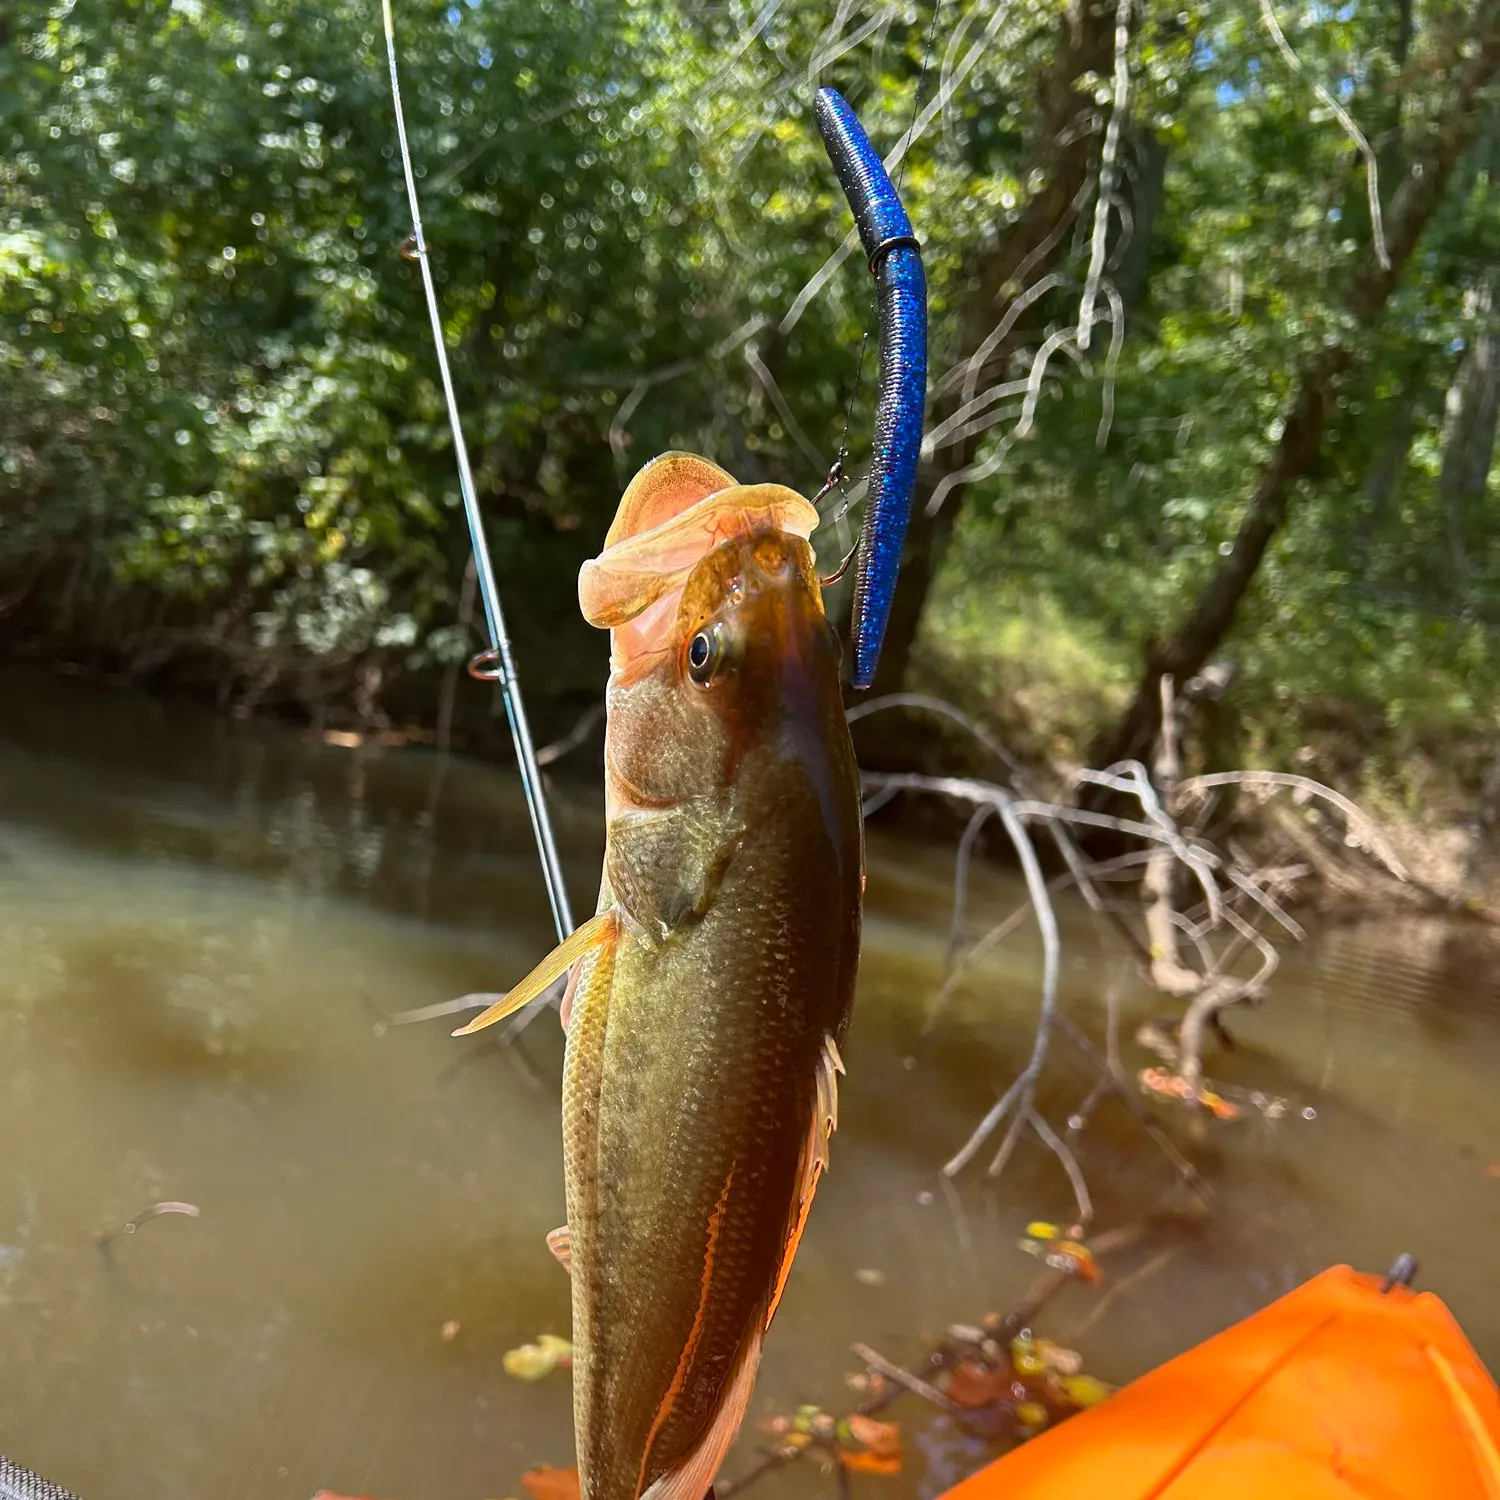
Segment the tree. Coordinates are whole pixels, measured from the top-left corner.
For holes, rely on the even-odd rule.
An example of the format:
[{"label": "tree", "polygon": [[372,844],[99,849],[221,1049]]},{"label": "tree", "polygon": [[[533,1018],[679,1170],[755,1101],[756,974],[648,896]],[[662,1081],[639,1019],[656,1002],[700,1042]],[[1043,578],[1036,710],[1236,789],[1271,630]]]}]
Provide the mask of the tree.
[{"label": "tree", "polygon": [[1343,300],[1347,327],[1304,361],[1274,448],[1249,501],[1234,540],[1186,619],[1164,643],[1151,651],[1131,706],[1096,754],[1099,765],[1148,755],[1159,726],[1158,684],[1164,674],[1184,680],[1199,671],[1224,638],[1273,538],[1281,527],[1300,483],[1310,475],[1319,459],[1332,405],[1360,352],[1359,339],[1373,328],[1442,199],[1458,158],[1475,133],[1479,117],[1478,96],[1500,70],[1500,3],[1481,6],[1468,35],[1462,35],[1449,56],[1430,65],[1453,78],[1448,100],[1425,141],[1412,149],[1411,166],[1386,218],[1384,256],[1372,243]]}]

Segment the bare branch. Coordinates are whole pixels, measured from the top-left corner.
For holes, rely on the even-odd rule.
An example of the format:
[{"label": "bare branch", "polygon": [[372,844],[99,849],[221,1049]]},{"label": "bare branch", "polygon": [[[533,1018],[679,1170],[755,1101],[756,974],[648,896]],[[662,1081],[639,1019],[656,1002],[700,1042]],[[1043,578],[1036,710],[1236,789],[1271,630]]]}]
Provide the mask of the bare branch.
[{"label": "bare branch", "polygon": [[755,341],[748,341],[744,348],[744,358],[772,402],[791,436],[816,471],[827,461],[809,438],[793,413],[771,371],[761,358]]},{"label": "bare branch", "polygon": [[868,1345],[856,1343],[851,1346],[852,1353],[870,1368],[945,1411],[960,1415],[963,1409],[943,1392],[881,1355]]},{"label": "bare branch", "polygon": [[1110,208],[1115,195],[1119,141],[1128,106],[1129,86],[1128,54],[1131,0],[1117,0],[1114,41],[1114,72],[1110,117],[1101,154],[1089,263],[1083,290],[1078,321],[1078,347],[1085,350],[1089,347],[1095,306],[1105,262]]},{"label": "bare branch", "polygon": [[[961,438],[954,430],[961,427],[986,407],[1009,397],[1022,394],[1028,389],[1029,380],[1016,380],[995,385],[962,405],[950,416],[924,434],[922,442],[923,457],[931,457],[938,445],[951,438],[956,442]],[[978,425],[965,428],[965,434],[982,429]]]},{"label": "bare branch", "polygon": [[[1055,1010],[1060,966],[1060,939],[1055,915],[1034,847],[1009,798],[996,788],[994,806],[1015,847],[1035,910],[1044,948],[1042,1002],[1032,1054],[1018,1082],[1025,1093],[1025,1106],[1029,1110],[1031,1092],[1044,1064]],[[945,1175],[954,1176],[972,1157],[994,1126],[976,1134],[944,1168]]]},{"label": "bare branch", "polygon": [[1065,278],[1057,273],[1050,273],[1011,299],[1004,315],[969,358],[954,366],[933,384],[931,395],[935,400],[961,382],[963,402],[969,402],[974,398],[980,377],[994,350],[1001,345],[1022,312],[1049,291],[1064,284]]},{"label": "bare branch", "polygon": [[[823,34],[808,66],[807,77],[809,88],[815,88],[820,74],[845,54],[861,44],[866,38],[888,23],[895,13],[895,7],[891,5],[878,6],[873,15],[849,35],[841,35],[843,26],[859,0],[842,0],[835,20]],[[831,34],[833,39],[825,43],[823,39]]]},{"label": "bare branch", "polygon": [[1073,1152],[1056,1133],[1041,1114],[1033,1109],[1029,1113],[1031,1126],[1041,1140],[1056,1156],[1067,1174],[1074,1192],[1078,1213],[1078,1225],[1085,1228],[1091,1221],[1093,1214],[1092,1202],[1081,1170]]},{"label": "bare branch", "polygon": [[931,695],[901,692],[881,696],[856,705],[846,711],[846,722],[855,723],[875,713],[897,708],[918,709],[938,714],[949,719],[967,731],[1010,771],[1017,789],[1027,790],[1025,770],[1011,752],[989,731],[948,701]]},{"label": "bare branch", "polygon": [[1113,283],[1106,283],[1104,290],[1110,306],[1111,339],[1104,366],[1104,380],[1101,395],[1101,417],[1096,433],[1096,449],[1103,450],[1107,443],[1113,421],[1117,370],[1125,331],[1125,318],[1122,298]]},{"label": "bare branch", "polygon": [[1347,825],[1346,842],[1373,855],[1399,880],[1407,880],[1409,875],[1396,853],[1374,822],[1350,799],[1311,778],[1291,773],[1256,770],[1244,770],[1209,774],[1185,779],[1178,787],[1178,798],[1184,803],[1211,790],[1228,786],[1242,786],[1251,792],[1290,789],[1301,795],[1295,799],[1303,802],[1314,798],[1325,801],[1344,815]]},{"label": "bare branch", "polygon": [[1026,382],[1026,395],[1020,418],[1014,431],[1014,439],[1018,440],[1028,436],[1034,424],[1035,414],[1047,365],[1052,355],[1071,341],[1076,342],[1081,334],[1077,327],[1058,330],[1047,337],[1036,353]]},{"label": "bare branch", "polygon": [[960,485],[976,482],[989,477],[999,471],[1017,438],[1013,429],[1001,442],[986,460],[976,462],[945,475],[935,487],[925,509],[927,516],[934,516],[941,508],[949,493]]},{"label": "bare branch", "polygon": [[1254,942],[1262,954],[1262,967],[1249,979],[1239,980],[1223,976],[1204,988],[1190,1003],[1179,1032],[1176,1071],[1197,1097],[1201,1084],[1202,1071],[1201,1056],[1203,1033],[1210,1019],[1220,1011],[1261,992],[1279,964],[1279,957],[1270,943],[1246,923],[1231,908],[1225,908],[1225,920],[1248,941]]},{"label": "bare branch", "polygon": [[981,832],[996,810],[993,804],[976,808],[959,841],[955,864],[954,891],[946,956],[947,963],[951,965],[959,945],[967,900],[967,881],[969,865],[974,847]]},{"label": "bare branch", "polygon": [[563,758],[584,743],[597,724],[605,718],[607,705],[601,700],[585,711],[567,734],[536,751],[537,764],[541,766],[549,765]]},{"label": "bare branch", "polygon": [[[1311,86],[1317,96],[1336,118],[1364,159],[1373,245],[1378,262],[1383,270],[1391,269],[1391,262],[1385,239],[1379,188],[1377,158],[1367,139],[1356,123],[1328,89],[1318,82],[1309,78]],[[1307,76],[1300,60],[1289,44],[1279,24],[1270,0],[1260,0],[1260,10],[1267,27],[1284,60],[1294,72]]]}]

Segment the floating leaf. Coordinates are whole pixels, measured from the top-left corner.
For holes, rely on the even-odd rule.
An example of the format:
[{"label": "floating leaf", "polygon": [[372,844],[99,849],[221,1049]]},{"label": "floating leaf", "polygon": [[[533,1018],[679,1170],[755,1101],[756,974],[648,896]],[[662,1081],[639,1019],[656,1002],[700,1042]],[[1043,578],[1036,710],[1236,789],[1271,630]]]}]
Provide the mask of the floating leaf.
[{"label": "floating leaf", "polygon": [[1012,1368],[1016,1374],[1025,1377],[1037,1377],[1046,1373],[1046,1364],[1033,1339],[1025,1335],[1019,1335],[1011,1341],[1010,1354]]},{"label": "floating leaf", "polygon": [[[840,1425],[839,1438],[845,1440],[838,1445],[838,1461],[847,1469],[874,1475],[898,1475],[901,1471],[901,1427],[893,1422],[878,1422],[872,1417],[854,1411]],[[857,1442],[860,1448],[849,1448],[848,1442]]]},{"label": "floating leaf", "polygon": [[1062,1232],[1058,1226],[1042,1221],[1034,1221],[1027,1225],[1025,1232],[1030,1237],[1040,1240],[1052,1240],[1060,1237]]},{"label": "floating leaf", "polygon": [[1065,1376],[1072,1376],[1078,1374],[1082,1367],[1082,1355],[1076,1351],[1064,1347],[1050,1340],[1040,1339],[1035,1342],[1036,1351],[1047,1372]]},{"label": "floating leaf", "polygon": [[1112,1393],[1112,1387],[1094,1377],[1083,1374],[1063,1376],[1060,1383],[1069,1400],[1075,1405],[1084,1409],[1097,1405]]},{"label": "floating leaf", "polygon": [[512,1377],[530,1382],[539,1380],[560,1366],[571,1365],[572,1346],[569,1341],[550,1334],[544,1334],[534,1343],[526,1344],[506,1352],[502,1361],[505,1372]]},{"label": "floating leaf", "polygon": [[846,1420],[852,1436],[868,1451],[886,1457],[893,1457],[899,1462],[901,1451],[900,1429],[898,1423],[881,1421],[859,1413],[853,1413]]},{"label": "floating leaf", "polygon": [[1085,1244],[1067,1241],[1053,1241],[1046,1247],[1043,1256],[1045,1264],[1050,1268],[1092,1283],[1103,1281],[1103,1273],[1091,1250]]},{"label": "floating leaf", "polygon": [[961,1406],[972,1409],[983,1408],[994,1404],[1007,1394],[1011,1381],[1008,1372],[965,1360],[953,1369],[944,1391],[951,1400]]},{"label": "floating leaf", "polygon": [[885,1422],[854,1412],[841,1425],[840,1436],[858,1443],[861,1447],[854,1449],[842,1442],[837,1453],[845,1469],[885,1475],[899,1474],[902,1464],[902,1454],[899,1424]]},{"label": "floating leaf", "polygon": [[1208,1109],[1219,1119],[1235,1119],[1240,1117],[1242,1110],[1236,1105],[1214,1092],[1204,1089],[1198,1094],[1198,1102]]},{"label": "floating leaf", "polygon": [[1207,1109],[1218,1118],[1227,1120],[1241,1118],[1243,1109],[1215,1092],[1202,1087],[1196,1092],[1181,1076],[1159,1068],[1144,1068],[1138,1075],[1138,1082],[1143,1091]]},{"label": "floating leaf", "polygon": [[1138,1076],[1138,1082],[1143,1091],[1162,1097],[1180,1100],[1190,1100],[1192,1091],[1190,1086],[1179,1076],[1160,1068],[1149,1067],[1141,1070]]},{"label": "floating leaf", "polygon": [[577,1467],[564,1469],[548,1466],[541,1466],[523,1473],[521,1483],[533,1500],[580,1500],[580,1482]]},{"label": "floating leaf", "polygon": [[1045,1406],[1038,1401],[1025,1401],[1018,1404],[1015,1409],[1016,1418],[1023,1428],[1036,1432],[1041,1430],[1048,1425],[1049,1415]]},{"label": "floating leaf", "polygon": [[839,1455],[840,1461],[846,1469],[883,1475],[894,1475],[900,1472],[902,1464],[900,1456],[888,1457],[871,1453],[867,1451],[853,1451],[841,1449]]}]

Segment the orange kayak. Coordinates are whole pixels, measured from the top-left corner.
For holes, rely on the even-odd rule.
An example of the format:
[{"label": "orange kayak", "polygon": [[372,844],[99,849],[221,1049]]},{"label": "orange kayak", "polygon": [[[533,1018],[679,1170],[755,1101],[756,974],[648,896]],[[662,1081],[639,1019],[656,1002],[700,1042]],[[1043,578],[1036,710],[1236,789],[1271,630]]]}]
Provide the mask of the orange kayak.
[{"label": "orange kayak", "polygon": [[1353,1500],[1500,1500],[1500,1391],[1439,1297],[1340,1266],[1325,1271],[1273,1304],[1125,1387],[1106,1401],[1025,1444],[949,1491],[943,1500]]}]

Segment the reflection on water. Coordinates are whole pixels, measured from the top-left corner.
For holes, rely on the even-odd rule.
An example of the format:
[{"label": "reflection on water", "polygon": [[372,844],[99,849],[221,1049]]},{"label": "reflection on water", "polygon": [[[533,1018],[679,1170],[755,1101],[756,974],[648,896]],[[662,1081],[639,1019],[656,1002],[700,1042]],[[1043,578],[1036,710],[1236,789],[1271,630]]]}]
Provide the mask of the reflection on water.
[{"label": "reflection on water", "polygon": [[[549,1015],[507,1053],[484,1038],[451,1040],[446,1023],[387,1030],[380,1016],[512,980],[552,941],[524,807],[509,774],[420,752],[330,750],[276,726],[230,725],[180,707],[10,674],[0,687],[0,1409],[0,1447],[96,1500],[304,1498],[319,1486],[404,1500],[475,1500],[514,1493],[522,1468],[572,1461],[567,1377],[524,1386],[500,1373],[503,1350],[568,1324],[567,1284],[542,1242],[563,1215],[557,1091],[562,1037]],[[1092,1371],[1119,1381],[1180,1350],[1334,1260],[1378,1269],[1409,1249],[1492,1365],[1500,1362],[1500,1312],[1492,1271],[1500,1209],[1500,982],[1465,930],[1438,922],[1383,922],[1332,931],[1289,958],[1265,1007],[1233,1019],[1240,1050],[1211,1060],[1215,1077],[1288,1097],[1284,1119],[1173,1132],[1218,1190],[1214,1221],[1173,1262],[1077,1335]],[[1038,1267],[1015,1248],[1027,1219],[1069,1214],[1068,1188],[1050,1159],[1022,1149],[995,1191],[974,1180],[945,1196],[935,1174],[1029,1047],[1038,959],[1025,937],[972,979],[928,1036],[923,1013],[942,969],[949,854],[873,839],[866,952],[835,1155],[767,1351],[755,1414],[808,1401],[843,1406],[851,1340],[910,1359],[924,1336],[1016,1299]],[[1117,1104],[1102,1108],[1082,1150],[1102,1226],[1131,1218],[1162,1196],[1171,1176]],[[1071,911],[1063,1002],[1093,1028],[1111,991],[1135,1018],[1152,1004]],[[591,903],[601,835],[594,788],[560,787],[557,825],[576,905]],[[932,1494],[977,1457],[938,1430],[917,1441],[902,1479],[861,1481],[893,1497]],[[1064,1116],[1088,1090],[1088,1076],[1061,1045],[1047,1105]],[[163,1216],[100,1249],[99,1240],[158,1199],[190,1200],[201,1217]],[[1048,1312],[1049,1333],[1080,1328],[1098,1295],[1076,1289]],[[766,1482],[765,1497],[828,1492],[810,1466]],[[996,911],[1018,894],[1009,878],[986,874],[975,898]],[[1118,1268],[1126,1275],[1160,1248],[1147,1245]],[[1127,1065],[1153,1061],[1127,1040]]]}]

